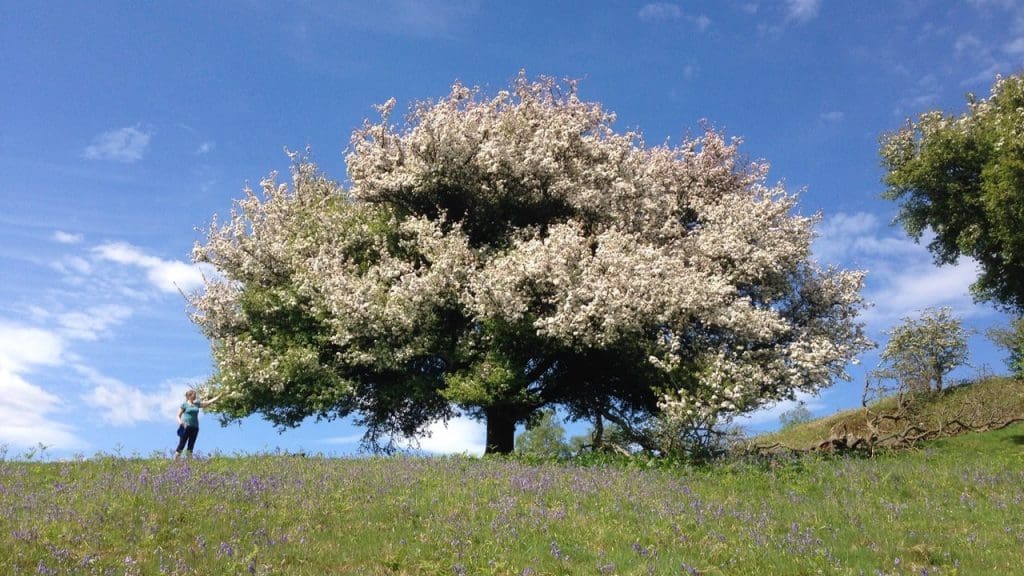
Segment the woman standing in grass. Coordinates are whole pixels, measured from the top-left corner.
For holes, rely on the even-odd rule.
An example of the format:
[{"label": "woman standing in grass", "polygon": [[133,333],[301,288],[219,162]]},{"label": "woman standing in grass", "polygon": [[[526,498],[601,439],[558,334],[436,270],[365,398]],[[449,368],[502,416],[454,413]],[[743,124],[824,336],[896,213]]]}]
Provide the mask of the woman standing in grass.
[{"label": "woman standing in grass", "polygon": [[191,458],[199,430],[198,415],[200,408],[205,408],[211,405],[220,398],[219,394],[208,400],[199,400],[195,390],[191,389],[185,392],[186,401],[181,405],[177,417],[179,425],[184,427],[184,433],[179,434],[179,442],[175,454],[175,460],[180,458],[182,450],[187,447],[187,457]]}]

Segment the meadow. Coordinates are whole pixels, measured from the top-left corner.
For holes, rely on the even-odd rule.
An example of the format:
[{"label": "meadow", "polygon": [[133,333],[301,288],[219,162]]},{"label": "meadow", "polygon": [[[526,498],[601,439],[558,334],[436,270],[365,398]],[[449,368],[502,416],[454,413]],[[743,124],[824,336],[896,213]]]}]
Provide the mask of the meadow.
[{"label": "meadow", "polygon": [[328,458],[281,454],[238,457],[217,456],[178,463],[165,458],[99,457],[60,462],[0,458],[0,574],[446,574],[555,575],[578,574],[868,574],[1024,574],[1024,425],[942,440],[913,451],[873,457],[823,456],[766,460],[738,460],[701,468],[642,459],[567,463],[460,457]]}]

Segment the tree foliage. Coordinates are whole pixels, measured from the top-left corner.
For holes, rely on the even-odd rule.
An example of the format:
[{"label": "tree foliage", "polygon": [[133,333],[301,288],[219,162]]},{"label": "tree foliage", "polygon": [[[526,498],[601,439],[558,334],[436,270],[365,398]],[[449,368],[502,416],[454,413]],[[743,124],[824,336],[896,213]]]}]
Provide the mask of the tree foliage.
[{"label": "tree foliage", "polygon": [[350,189],[330,180],[304,158],[295,156],[291,187],[266,178],[259,193],[249,190],[225,223],[214,220],[205,243],[197,244],[193,259],[214,264],[220,273],[192,298],[194,319],[211,341],[217,369],[213,384],[226,391],[223,407],[228,418],[260,413],[281,426],[293,426],[307,417],[354,416],[367,427],[367,443],[384,444],[399,436],[417,436],[432,420],[449,418],[458,410],[486,420],[488,451],[511,452],[516,428],[547,406],[562,406],[572,418],[602,418],[616,424],[660,414],[685,423],[693,414],[741,413],[801,391],[814,392],[842,374],[845,364],[868,345],[860,323],[862,273],[817,267],[809,257],[815,219],[794,214],[797,200],[780,186],[766,186],[767,165],[740,163],[737,143],[710,129],[678,146],[647,146],[639,134],[612,131],[613,114],[579,99],[575,84],[520,78],[492,99],[459,84],[443,99],[415,104],[402,127],[391,123],[394,100],[379,107],[381,117],[354,132],[347,158]]},{"label": "tree foliage", "polygon": [[546,408],[535,414],[533,421],[528,423],[526,430],[516,438],[515,451],[520,454],[545,458],[566,458],[572,455],[571,447],[565,438],[565,430],[557,419],[556,411],[552,408]]},{"label": "tree foliage", "polygon": [[813,421],[813,416],[806,403],[801,401],[794,407],[782,413],[779,418],[781,430],[787,430],[808,422]]},{"label": "tree foliage", "polygon": [[1024,317],[1019,317],[1012,320],[1008,328],[991,328],[987,334],[992,341],[1009,353],[1007,363],[1014,376],[1018,378],[1024,378]]},{"label": "tree foliage", "polygon": [[955,317],[949,307],[925,309],[918,318],[904,318],[903,322],[888,332],[889,340],[882,353],[880,367],[874,371],[874,376],[898,381],[901,391],[913,393],[942,390],[945,376],[958,367],[966,363],[969,357],[968,340],[970,332],[963,327],[959,318]]},{"label": "tree foliage", "polygon": [[980,276],[971,287],[975,297],[1019,312],[1024,310],[1024,79],[1020,75],[996,79],[988,100],[968,95],[968,112],[959,116],[951,116],[935,110],[921,114],[916,122],[908,121],[903,128],[883,138],[881,153],[887,189],[883,197],[900,203],[898,219],[910,235],[919,240],[928,230],[935,235],[927,246],[939,264],[955,263],[961,255],[973,258],[980,264]]}]

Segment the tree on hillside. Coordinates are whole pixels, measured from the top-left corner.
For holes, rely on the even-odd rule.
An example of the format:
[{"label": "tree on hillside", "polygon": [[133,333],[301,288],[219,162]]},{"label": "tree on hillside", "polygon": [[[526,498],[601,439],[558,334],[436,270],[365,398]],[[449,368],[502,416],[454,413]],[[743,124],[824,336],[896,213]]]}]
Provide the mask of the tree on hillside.
[{"label": "tree on hillside", "polygon": [[876,377],[898,381],[901,391],[911,393],[943,390],[945,376],[966,362],[969,356],[967,341],[971,333],[962,326],[960,319],[954,316],[948,307],[924,309],[919,318],[904,318],[903,322],[888,332],[889,340],[882,352],[880,366],[872,373]]},{"label": "tree on hillside", "polygon": [[805,402],[801,401],[794,407],[780,414],[779,419],[781,430],[787,430],[808,422],[813,421],[813,415],[807,406]]},{"label": "tree on hillside", "polygon": [[882,138],[881,154],[887,188],[884,197],[901,203],[897,219],[910,235],[919,240],[929,229],[934,235],[928,246],[938,264],[955,263],[961,255],[973,258],[980,264],[980,276],[971,287],[975,297],[1018,312],[1024,311],[1024,111],[1024,79],[1020,75],[996,79],[988,100],[968,95],[968,112],[959,116],[948,116],[939,111],[925,112],[914,122],[910,121],[901,129]]},{"label": "tree on hillside", "polygon": [[210,384],[226,392],[220,408],[229,420],[258,412],[282,427],[307,419],[352,415],[367,428],[368,446],[420,434],[431,421],[462,412],[487,421],[487,452],[512,452],[516,427],[546,407],[562,406],[570,417],[624,424],[631,420],[670,412],[684,419],[688,411],[738,413],[828,385],[868,343],[856,318],[861,306],[862,273],[818,268],[809,255],[815,219],[794,214],[796,199],[780,186],[766,186],[766,165],[740,163],[736,143],[711,130],[676,147],[646,145],[639,134],[612,131],[613,116],[597,104],[580,101],[575,83],[530,82],[521,75],[509,89],[489,98],[458,84],[441,100],[416,103],[400,128],[391,123],[394,100],[378,108],[382,118],[355,131],[347,157],[349,190],[329,179],[304,158],[295,156],[291,186],[265,179],[261,194],[249,190],[225,223],[214,220],[205,243],[197,244],[193,259],[214,264],[221,274],[192,297],[193,317],[211,342],[217,370]]},{"label": "tree on hillside", "polygon": [[1018,378],[1024,378],[1024,317],[1019,317],[1012,320],[1009,328],[991,328],[986,335],[995,343],[1009,353],[1008,364],[1014,376]]},{"label": "tree on hillside", "polygon": [[565,431],[557,419],[556,411],[552,408],[545,408],[534,415],[533,421],[527,423],[527,429],[516,438],[515,451],[522,454],[550,458],[568,458],[571,454],[571,448],[565,439]]}]

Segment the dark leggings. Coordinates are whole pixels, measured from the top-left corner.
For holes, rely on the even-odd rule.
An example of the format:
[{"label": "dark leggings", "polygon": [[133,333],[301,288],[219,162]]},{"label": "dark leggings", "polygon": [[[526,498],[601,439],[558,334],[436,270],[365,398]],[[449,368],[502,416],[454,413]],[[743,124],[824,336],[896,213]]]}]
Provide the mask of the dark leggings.
[{"label": "dark leggings", "polygon": [[190,426],[185,427],[185,433],[180,437],[176,452],[181,452],[185,448],[187,442],[187,451],[192,452],[198,435],[199,429],[197,425],[196,427]]}]

